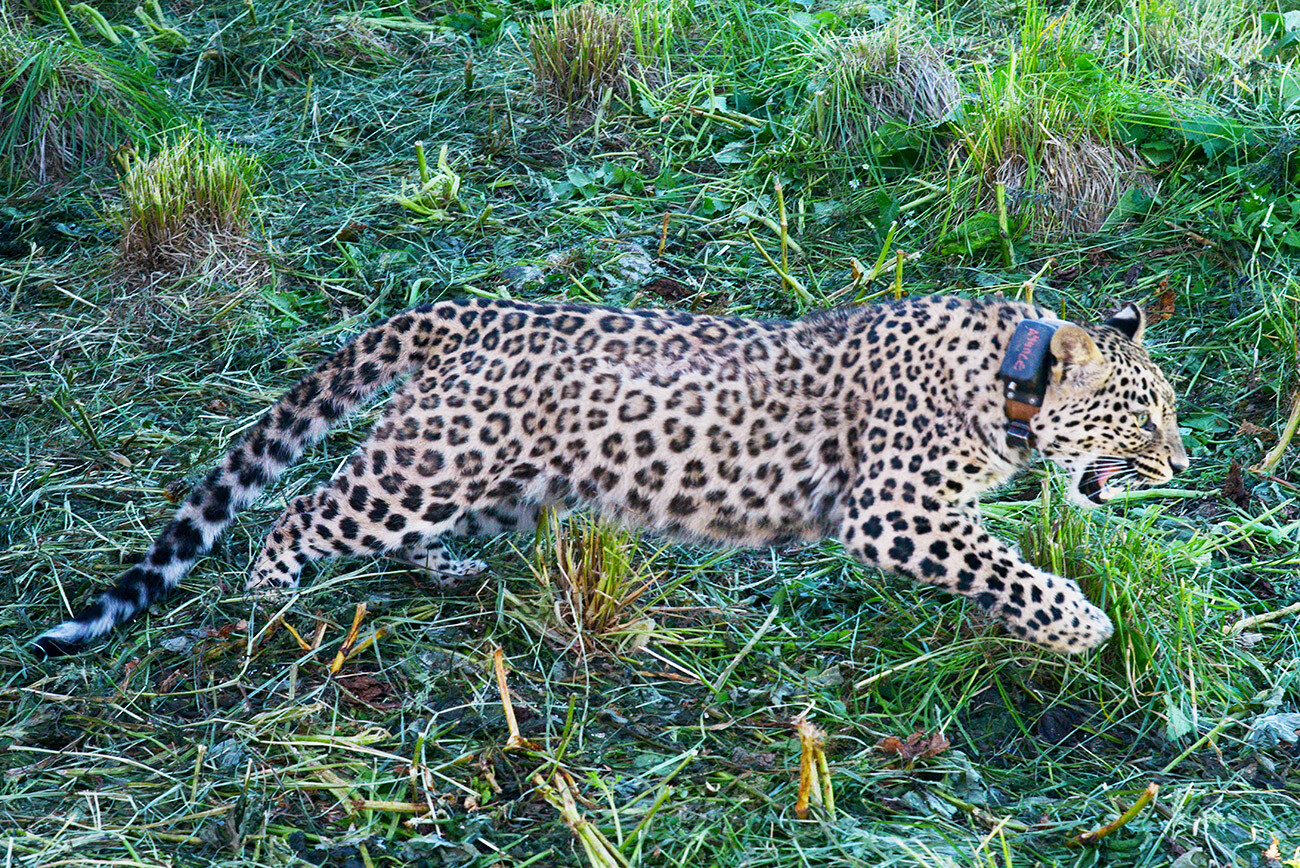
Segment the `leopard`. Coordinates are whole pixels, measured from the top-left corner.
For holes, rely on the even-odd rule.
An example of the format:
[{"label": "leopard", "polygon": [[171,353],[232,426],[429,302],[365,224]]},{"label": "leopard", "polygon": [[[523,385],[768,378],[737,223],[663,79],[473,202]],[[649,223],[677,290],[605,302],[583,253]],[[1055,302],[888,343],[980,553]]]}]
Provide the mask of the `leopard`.
[{"label": "leopard", "polygon": [[[474,297],[439,300],[395,315],[358,334],[288,389],[202,478],[137,562],[75,616],[37,636],[32,647],[43,658],[82,651],[174,589],[229,524],[308,449],[385,387],[394,389],[368,436],[325,484],[288,502],[251,566],[247,588],[258,593],[292,593],[308,563],[336,557],[388,556],[450,581],[484,571],[485,562],[453,556],[456,540],[534,530],[547,510],[587,509],[612,522],[694,545],[756,550],[836,539],[846,555],[864,565],[965,597],[1012,636],[1067,655],[1098,649],[1113,633],[1112,621],[1072,580],[1038,568],[982,526],[977,500],[1041,456],[1064,471],[1066,496],[1089,509],[1138,488],[1163,485],[1189,464],[1179,433],[1174,390],[1143,344],[1146,314],[1133,303],[1091,326],[1065,322],[1044,307],[1011,299],[940,294],[829,309],[789,320]],[[1010,436],[1003,361],[1024,322],[1051,323],[1042,397],[1019,438]]]}]

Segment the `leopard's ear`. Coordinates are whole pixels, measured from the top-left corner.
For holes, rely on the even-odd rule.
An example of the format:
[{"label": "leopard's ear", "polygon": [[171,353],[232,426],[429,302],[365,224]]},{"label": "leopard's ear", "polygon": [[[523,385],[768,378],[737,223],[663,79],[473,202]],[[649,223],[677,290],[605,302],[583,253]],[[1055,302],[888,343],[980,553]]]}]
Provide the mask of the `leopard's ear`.
[{"label": "leopard's ear", "polygon": [[1110,368],[1092,337],[1081,327],[1071,324],[1063,324],[1053,333],[1050,348],[1056,363],[1053,367],[1051,376],[1053,383],[1085,391],[1093,391],[1100,387],[1110,373]]},{"label": "leopard's ear", "polygon": [[1129,338],[1133,343],[1141,345],[1146,321],[1143,310],[1137,305],[1130,302],[1105,321],[1105,325],[1115,329]]}]

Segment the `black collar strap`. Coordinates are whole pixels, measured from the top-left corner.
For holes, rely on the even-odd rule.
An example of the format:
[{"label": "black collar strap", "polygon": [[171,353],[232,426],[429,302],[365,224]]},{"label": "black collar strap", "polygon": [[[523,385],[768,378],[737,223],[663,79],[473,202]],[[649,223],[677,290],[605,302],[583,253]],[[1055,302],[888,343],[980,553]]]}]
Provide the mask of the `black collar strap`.
[{"label": "black collar strap", "polygon": [[1058,326],[1042,320],[1025,320],[1019,323],[1009,343],[999,371],[999,377],[1006,381],[1007,445],[1021,449],[1034,447],[1036,440],[1028,425],[1041,407],[1046,390],[1052,359],[1050,352],[1051,339]]}]

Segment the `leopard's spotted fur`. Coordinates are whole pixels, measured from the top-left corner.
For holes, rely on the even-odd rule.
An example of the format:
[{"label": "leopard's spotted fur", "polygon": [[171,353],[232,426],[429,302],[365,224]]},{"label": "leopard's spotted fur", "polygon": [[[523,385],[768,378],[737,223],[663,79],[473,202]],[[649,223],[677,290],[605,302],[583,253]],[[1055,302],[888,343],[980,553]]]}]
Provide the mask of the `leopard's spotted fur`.
[{"label": "leopard's spotted fur", "polygon": [[[1066,653],[1095,647],[1111,635],[1111,623],[1070,581],[1035,568],[981,528],[973,504],[980,493],[1007,480],[1031,455],[1007,445],[999,363],[1018,322],[1051,314],[1026,304],[939,297],[833,311],[790,322],[478,299],[441,302],[400,314],[364,332],[295,385],[202,481],[137,565],[79,615],[38,637],[37,650],[50,655],[79,647],[135,615],[179,581],[233,517],[331,426],[383,385],[410,372],[365,444],[328,484],[293,501],[270,533],[249,577],[250,588],[294,587],[305,564],[326,556],[387,554],[446,573],[472,572],[483,564],[450,559],[445,539],[534,528],[542,508],[584,506],[622,522],[690,541],[727,546],[758,547],[835,537],[860,561],[968,596],[1017,635]],[[1081,480],[1122,479],[1128,484],[1157,484],[1185,465],[1170,386],[1141,346],[1142,313],[1131,305],[1102,326],[1061,325],[1052,341],[1053,378],[1032,427],[1042,454],[1071,470],[1095,502],[1114,492]]]}]

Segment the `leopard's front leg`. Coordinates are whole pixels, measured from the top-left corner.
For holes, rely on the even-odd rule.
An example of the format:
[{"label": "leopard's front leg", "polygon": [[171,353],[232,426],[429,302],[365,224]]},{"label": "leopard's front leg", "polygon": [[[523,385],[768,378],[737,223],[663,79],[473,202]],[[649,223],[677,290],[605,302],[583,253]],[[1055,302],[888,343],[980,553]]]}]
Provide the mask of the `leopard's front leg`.
[{"label": "leopard's front leg", "polygon": [[1113,625],[1105,613],[1087,600],[1076,582],[1041,570],[1025,562],[1013,549],[987,533],[972,516],[953,506],[918,494],[910,502],[878,500],[860,488],[858,494],[846,500],[840,538],[850,553],[864,563],[969,597],[1016,635],[1062,653],[1080,653],[1098,647],[1113,634]]}]

